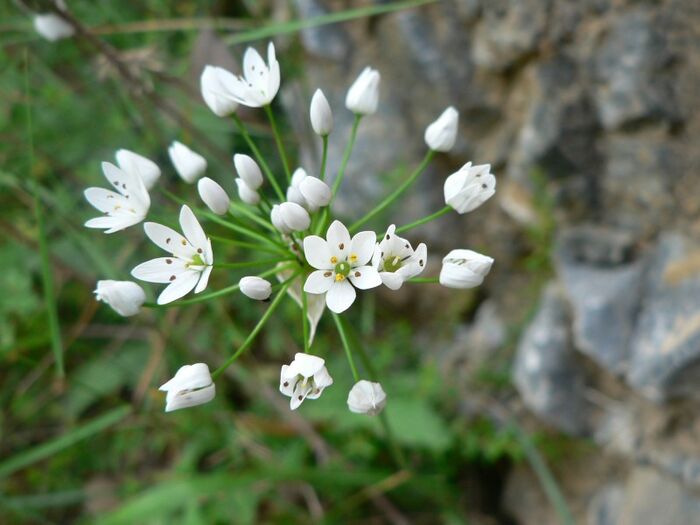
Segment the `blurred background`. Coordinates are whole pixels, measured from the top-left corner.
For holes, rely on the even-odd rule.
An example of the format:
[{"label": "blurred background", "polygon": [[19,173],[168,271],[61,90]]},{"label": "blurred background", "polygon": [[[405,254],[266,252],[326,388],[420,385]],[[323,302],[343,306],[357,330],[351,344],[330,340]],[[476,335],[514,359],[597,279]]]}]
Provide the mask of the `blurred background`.
[{"label": "blurred background", "polygon": [[[33,30],[32,15],[51,10],[49,3],[20,0],[0,4],[0,331],[0,524],[69,523],[150,524],[268,523],[689,525],[700,522],[700,419],[697,414],[700,387],[700,113],[700,4],[695,0],[455,0],[406,2],[317,0],[130,2],[71,0],[67,7],[79,31],[72,37],[51,43]],[[247,150],[231,121],[215,117],[200,100],[198,81],[204,65],[214,63],[237,73],[246,44],[262,49],[272,38],[282,67],[282,89],[274,104],[296,161],[312,173],[319,165],[319,145],[308,124],[308,102],[320,86],[333,106],[336,125],[330,141],[330,170],[337,168],[353,119],[342,103],[348,86],[366,64],[382,72],[380,111],[363,122],[338,205],[339,214],[354,220],[397,184],[424,154],[423,129],[449,104],[461,111],[457,147],[435,159],[405,203],[369,225],[377,230],[413,220],[441,207],[443,179],[466,162],[490,163],[499,183],[496,197],[468,216],[449,215],[410,233],[411,241],[429,243],[428,275],[438,275],[442,255],[456,247],[470,248],[496,258],[494,268],[480,289],[460,292],[426,284],[364,294],[350,312],[389,394],[387,414],[408,467],[396,468],[378,422],[346,411],[345,396],[352,379],[330,320],[322,319],[315,347],[322,349],[337,384],[293,413],[277,390],[279,366],[302,347],[297,307],[289,300],[247,353],[217,382],[217,399],[205,406],[164,415],[160,386],[184,362],[222,363],[253,326],[265,308],[237,295],[189,307],[152,310],[127,321],[93,299],[96,279],[127,279],[132,266],[155,253],[138,227],[110,237],[81,227],[94,213],[81,196],[84,187],[104,185],[99,163],[125,147],[154,159],[165,173],[159,183],[194,204],[197,190],[178,179],[166,155],[170,141],[183,140],[209,159],[208,174],[235,195],[231,154]],[[239,111],[269,159],[276,159],[272,135],[261,111]],[[151,213],[174,222],[176,208],[156,193]],[[216,271],[210,290],[238,281],[239,272]]]}]

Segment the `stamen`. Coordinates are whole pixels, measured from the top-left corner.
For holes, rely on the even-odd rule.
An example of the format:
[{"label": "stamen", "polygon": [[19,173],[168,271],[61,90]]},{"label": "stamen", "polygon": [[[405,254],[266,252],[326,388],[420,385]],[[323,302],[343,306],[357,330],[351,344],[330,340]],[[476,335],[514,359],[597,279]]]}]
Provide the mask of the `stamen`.
[{"label": "stamen", "polygon": [[185,246],[187,245],[187,241],[184,239],[182,239],[181,242],[182,245]]},{"label": "stamen", "polygon": [[351,262],[356,262],[358,258],[359,257],[355,254],[351,254],[349,259],[350,259]]},{"label": "stamen", "polygon": [[330,259],[331,264],[337,264],[338,260],[339,259],[335,256],[332,256]]},{"label": "stamen", "polygon": [[339,273],[335,275],[335,281],[338,282],[343,281],[345,278],[346,277]]}]

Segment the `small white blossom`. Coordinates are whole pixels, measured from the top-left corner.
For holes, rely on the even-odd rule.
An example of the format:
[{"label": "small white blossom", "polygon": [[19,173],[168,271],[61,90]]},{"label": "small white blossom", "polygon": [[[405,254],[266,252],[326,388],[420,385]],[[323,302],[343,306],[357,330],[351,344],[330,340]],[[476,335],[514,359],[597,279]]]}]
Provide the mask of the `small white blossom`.
[{"label": "small white blossom", "polygon": [[106,229],[105,233],[113,233],[134,225],[144,220],[150,207],[150,197],[142,179],[136,174],[123,171],[111,163],[103,162],[102,167],[104,175],[117,192],[97,187],[92,187],[85,190],[84,195],[90,204],[106,215],[88,220],[84,225],[89,228]]},{"label": "small white blossom", "polygon": [[[37,33],[45,39],[52,42],[70,37],[74,35],[75,31],[74,27],[62,17],[55,13],[52,12],[35,15],[33,21],[34,27]],[[61,0],[56,0],[55,3],[59,10],[66,11],[65,3]]]},{"label": "small white blossom", "polygon": [[427,246],[422,242],[414,251],[409,242],[395,234],[395,225],[390,225],[380,243],[376,246],[373,258],[373,266],[378,270],[383,284],[394,291],[400,289],[404,282],[420,274],[425,267],[427,259]]},{"label": "small white blossom", "polygon": [[233,160],[236,170],[240,178],[243,179],[251,190],[257,190],[263,183],[263,175],[257,163],[250,156],[243,154],[235,154]]},{"label": "small white blossom", "polygon": [[120,315],[127,317],[135,315],[138,313],[146,298],[145,293],[141,286],[131,281],[99,280],[94,292],[97,300],[107,304]]},{"label": "small white blossom", "polygon": [[182,297],[194,289],[194,293],[199,293],[206,288],[213,264],[213,255],[211,243],[191,210],[188,206],[182,206],[179,219],[184,236],[169,227],[157,223],[149,222],[144,224],[144,232],[158,247],[172,254],[172,256],[153,259],[136,266],[131,273],[136,278],[148,282],[168,284],[157,299],[158,304],[167,304]]},{"label": "small white blossom", "polygon": [[271,41],[268,46],[268,63],[266,64],[258,52],[252,48],[248,48],[245,53],[243,63],[243,76],[232,75],[233,79],[228,77],[225,86],[232,99],[242,105],[255,108],[268,105],[274,98],[279,90],[280,82],[280,71],[279,64],[276,58],[274,45]]},{"label": "small white blossom", "polygon": [[261,201],[259,193],[255,190],[250,188],[244,180],[240,178],[236,178],[235,181],[237,185],[238,189],[238,193],[239,197],[244,203],[255,206]]},{"label": "small white blossom", "polygon": [[168,150],[171,161],[181,178],[188,183],[194,183],[198,178],[202,176],[207,167],[207,163],[205,158],[180,142],[174,141]]},{"label": "small white blossom", "polygon": [[290,365],[282,365],[280,376],[280,392],[290,397],[290,408],[295,411],[306,398],[311,399],[318,399],[325,388],[333,384],[333,380],[326,369],[324,359],[309,354],[297,353]]},{"label": "small white blossom", "polygon": [[448,107],[440,116],[437,120],[432,123],[426,128],[424,137],[426,143],[431,150],[442,152],[449,152],[453,147],[456,140],[459,114],[454,107]]},{"label": "small white blossom", "polygon": [[463,214],[468,212],[474,210],[495,194],[496,180],[493,174],[490,173],[490,164],[473,166],[470,161],[458,171],[447,178],[444,184],[444,196],[446,204],[455,209],[458,213]]},{"label": "small white blossom", "polygon": [[312,98],[310,106],[310,118],[313,130],[318,136],[325,136],[329,135],[333,127],[333,117],[331,108],[325,96],[321,90],[317,89]]},{"label": "small white blossom", "polygon": [[346,107],[354,113],[363,115],[372,114],[376,112],[378,104],[380,75],[379,72],[369,67],[366,67],[351,86],[346,97]]},{"label": "small white blossom", "polygon": [[248,297],[255,300],[265,301],[270,297],[272,290],[272,286],[270,282],[262,278],[255,276],[246,276],[239,280],[239,287],[242,293]]},{"label": "small white blossom", "polygon": [[159,390],[167,392],[166,397],[166,405],[165,412],[169,412],[183,408],[187,408],[203,404],[212,400],[215,396],[215,385],[212,380],[208,366],[204,363],[197,363],[192,365],[186,365],[182,367],[176,372],[175,376],[160,387]]},{"label": "small white blossom", "polygon": [[223,188],[216,182],[210,178],[204,177],[198,181],[198,192],[202,200],[212,212],[218,215],[224,215],[228,212],[230,205],[230,198]]},{"label": "small white blossom", "polygon": [[133,173],[139,176],[143,182],[148,191],[154,186],[161,174],[161,170],[156,163],[149,159],[132,151],[125,149],[121,149],[116,152],[116,160],[119,168],[128,173]]},{"label": "small white blossom", "polygon": [[376,233],[369,231],[358,232],[352,239],[347,229],[341,222],[336,220],[330,226],[326,235],[326,240],[318,236],[312,235],[304,238],[304,252],[307,262],[317,270],[309,275],[304,285],[304,291],[313,294],[326,294],[326,303],[331,312],[340,313],[348,309],[356,298],[355,288],[363,290],[370,289],[381,285],[382,281],[376,268],[368,264],[373,255],[376,242]]},{"label": "small white blossom", "polygon": [[465,289],[472,288],[478,286],[483,282],[484,278],[489,272],[494,261],[493,258],[480,254],[471,250],[461,249],[451,250],[443,259],[439,280],[440,284],[448,288]]},{"label": "small white blossom", "polygon": [[207,105],[217,116],[222,117],[228,116],[236,111],[238,104],[227,88],[230,85],[235,81],[235,76],[228,71],[220,67],[207,65],[202,73],[200,80],[200,85],[202,97]]},{"label": "small white blossom", "polygon": [[287,200],[298,204],[307,209],[310,213],[314,213],[321,207],[327,206],[330,203],[332,196],[331,190],[326,183],[315,177],[307,175],[306,171],[302,168],[297,168],[293,174],[290,186],[287,191]]},{"label": "small white blossom", "polygon": [[385,408],[387,396],[380,383],[364,380],[360,380],[353,386],[348,395],[347,404],[350,411],[355,413],[371,415],[377,415]]},{"label": "small white blossom", "polygon": [[287,234],[296,231],[304,231],[308,229],[311,223],[310,215],[303,207],[296,203],[292,202],[285,202],[278,205],[274,205],[270,215],[272,224],[282,233]]}]

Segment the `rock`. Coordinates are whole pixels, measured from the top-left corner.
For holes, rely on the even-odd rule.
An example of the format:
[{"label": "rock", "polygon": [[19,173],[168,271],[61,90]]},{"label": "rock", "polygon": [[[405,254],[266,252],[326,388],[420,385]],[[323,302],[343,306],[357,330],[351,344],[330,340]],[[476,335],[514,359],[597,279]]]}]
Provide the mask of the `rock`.
[{"label": "rock", "polygon": [[624,488],[617,484],[611,484],[603,487],[594,495],[588,507],[586,525],[618,525],[620,517],[620,509],[624,495]]},{"label": "rock", "polygon": [[698,396],[698,385],[700,381],[700,248],[679,234],[665,234],[659,241],[651,261],[640,314],[637,321],[631,345],[630,364],[626,381],[651,400],[662,401],[671,397],[686,395]]},{"label": "rock", "polygon": [[574,434],[581,434],[586,428],[586,408],[583,398],[583,390],[584,384],[581,369],[577,364],[570,341],[569,322],[566,313],[566,302],[558,288],[551,283],[543,293],[538,313],[523,335],[517,349],[514,368],[514,382],[526,405],[542,419],[562,430]]},{"label": "rock", "polygon": [[628,347],[632,334],[642,288],[642,277],[644,269],[644,259],[633,257],[633,237],[627,233],[601,228],[584,226],[567,230],[560,237],[557,244],[555,259],[557,270],[572,308],[574,341],[577,348],[613,374],[622,374],[627,370]]},{"label": "rock", "polygon": [[[301,41],[306,51],[313,55],[321,58],[339,61],[346,58],[351,49],[351,42],[346,32],[342,26],[337,24],[325,25],[308,28],[301,31]],[[293,0],[299,18],[306,19],[326,15],[328,11],[321,1],[315,0]]]}]

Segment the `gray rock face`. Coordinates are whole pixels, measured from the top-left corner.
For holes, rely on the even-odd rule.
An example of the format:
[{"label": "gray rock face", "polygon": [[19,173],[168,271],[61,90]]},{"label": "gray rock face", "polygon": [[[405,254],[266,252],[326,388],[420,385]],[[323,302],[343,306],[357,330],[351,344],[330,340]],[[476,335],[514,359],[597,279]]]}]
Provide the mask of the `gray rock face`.
[{"label": "gray rock face", "polygon": [[698,378],[700,374],[700,271],[700,253],[697,248],[681,235],[669,234],[662,237],[655,251],[649,271],[649,276],[631,347],[630,365],[627,377],[628,383],[651,399],[659,401],[679,395],[698,395]]},{"label": "gray rock face", "polygon": [[618,525],[620,516],[620,509],[624,496],[624,488],[615,484],[613,485],[608,485],[602,488],[595,494],[590,503],[588,508],[586,525]]},{"label": "gray rock face", "polygon": [[[342,26],[337,25],[325,25],[304,29],[301,33],[301,38],[305,49],[311,54],[322,58],[334,60],[342,60],[349,52],[351,48],[351,43],[347,34]],[[317,0],[294,0],[294,4],[300,18],[311,18],[328,14],[328,11],[324,5]]]},{"label": "gray rock face", "polygon": [[525,332],[518,346],[514,368],[514,381],[526,405],[544,420],[562,430],[576,434],[581,433],[586,427],[585,407],[582,396],[583,379],[570,342],[569,323],[566,313],[567,304],[556,285],[549,285],[543,294],[538,313]]}]

